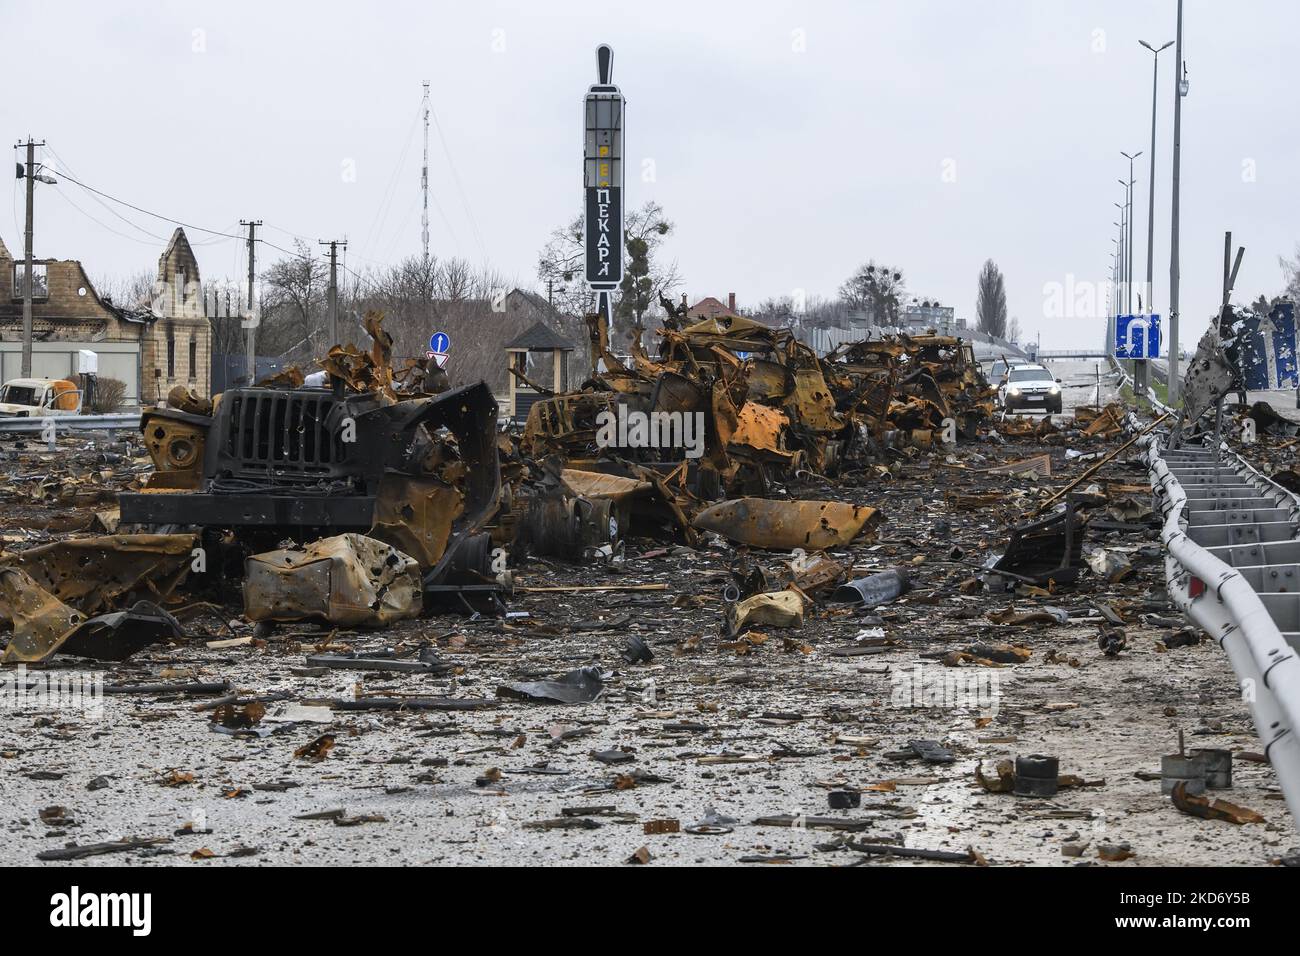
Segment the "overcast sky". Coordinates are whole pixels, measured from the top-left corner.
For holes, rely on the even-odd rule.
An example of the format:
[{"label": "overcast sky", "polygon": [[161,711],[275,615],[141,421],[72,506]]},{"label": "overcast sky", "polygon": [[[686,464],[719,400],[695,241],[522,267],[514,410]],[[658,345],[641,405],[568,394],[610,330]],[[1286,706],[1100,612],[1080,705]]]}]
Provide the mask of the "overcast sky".
[{"label": "overcast sky", "polygon": [[[451,163],[435,129],[430,138],[432,250],[488,262],[521,284],[534,285],[537,253],[552,229],[580,210],[580,97],[595,78],[594,47],[604,41],[615,48],[615,81],[628,97],[628,204],[656,199],[677,227],[664,253],[678,260],[691,299],[735,291],[742,306],[796,291],[829,296],[868,257],[902,267],[911,293],[937,299],[974,319],[977,271],[992,257],[1006,274],[1010,311],[1045,347],[1099,343],[1102,319],[1047,316],[1052,285],[1105,281],[1127,164],[1118,153],[1139,150],[1135,274],[1145,274],[1152,57],[1137,42],[1174,39],[1176,0],[884,0],[880,2],[463,2],[54,3],[2,0],[6,93],[0,100],[0,128],[12,144],[30,134],[51,144],[43,159],[108,194],[189,223],[234,233],[241,218],[262,218],[267,240],[289,248],[293,237],[349,239],[348,266],[358,270],[419,252],[420,84],[427,79]],[[1300,46],[1300,5],[1290,0],[1187,0],[1184,40],[1192,87],[1183,109],[1182,309],[1190,340],[1218,307],[1224,230],[1247,247],[1237,299],[1281,291],[1278,255],[1292,255],[1300,238],[1300,129],[1294,79]],[[36,255],[82,260],[92,277],[152,268],[171,227],[63,184],[37,187]],[[1156,177],[1155,306],[1164,313],[1168,302],[1173,53],[1162,54]],[[241,243],[190,231],[205,278],[241,274]],[[22,251],[22,183],[13,180],[12,214],[0,214],[0,235],[15,254]]]}]

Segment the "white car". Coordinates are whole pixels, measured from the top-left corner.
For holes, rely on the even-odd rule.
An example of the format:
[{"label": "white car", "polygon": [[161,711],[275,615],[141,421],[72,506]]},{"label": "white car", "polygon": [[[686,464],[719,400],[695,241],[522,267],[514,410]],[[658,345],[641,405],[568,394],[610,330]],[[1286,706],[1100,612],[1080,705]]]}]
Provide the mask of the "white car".
[{"label": "white car", "polygon": [[53,380],[29,378],[12,379],[0,388],[0,417],[37,417],[75,415],[81,413],[81,392],[73,382],[65,380]]},{"label": "white car", "polygon": [[1059,379],[1054,378],[1049,370],[1042,366],[1034,365],[1019,365],[1010,368],[1006,380],[999,389],[999,399],[1005,413],[1041,411],[1048,413],[1060,413],[1062,409],[1062,395]]}]

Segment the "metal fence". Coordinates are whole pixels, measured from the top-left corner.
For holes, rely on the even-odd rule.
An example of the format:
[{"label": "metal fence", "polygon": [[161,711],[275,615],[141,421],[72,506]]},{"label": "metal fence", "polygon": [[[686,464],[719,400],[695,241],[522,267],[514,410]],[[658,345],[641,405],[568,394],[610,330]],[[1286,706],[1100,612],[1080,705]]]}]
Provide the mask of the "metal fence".
[{"label": "metal fence", "polygon": [[1168,594],[1185,615],[1223,648],[1237,676],[1267,756],[1276,773],[1294,821],[1300,819],[1300,588],[1300,499],[1270,480],[1225,447],[1164,449],[1165,438],[1157,433],[1143,439],[1152,488],[1161,512]]},{"label": "metal fence", "polygon": [[[868,339],[878,340],[888,334],[917,334],[917,330],[894,327],[861,326],[852,328],[832,327],[820,327],[795,325],[791,328],[801,340],[819,354],[824,355],[843,344],[859,342]],[[1024,358],[1025,354],[1022,348],[1007,341],[970,329],[957,329],[952,332],[953,336],[971,342],[977,346],[977,351],[989,356],[996,356],[1004,353],[1013,358]]]}]

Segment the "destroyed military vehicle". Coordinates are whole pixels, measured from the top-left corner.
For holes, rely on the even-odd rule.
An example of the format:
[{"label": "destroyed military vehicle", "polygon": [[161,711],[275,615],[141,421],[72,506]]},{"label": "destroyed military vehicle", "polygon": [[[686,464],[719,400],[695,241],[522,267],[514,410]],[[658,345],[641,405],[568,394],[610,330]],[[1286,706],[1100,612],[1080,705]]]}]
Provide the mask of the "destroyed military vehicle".
[{"label": "destroyed military vehicle", "polygon": [[331,384],[308,388],[300,375],[282,376],[270,382],[225,391],[213,403],[187,401],[183,392],[169,397],[169,407],[146,410],[140,425],[156,469],[143,490],[118,496],[122,529],[197,528],[205,531],[205,544],[238,544],[244,553],[289,539],[299,542],[355,531],[391,545],[418,561],[428,588],[487,582],[491,539],[485,527],[496,514],[501,487],[496,441],[497,403],[483,382],[434,395],[399,391],[388,363],[391,341],[374,315],[366,323],[375,339],[373,354],[336,346],[324,364]]}]

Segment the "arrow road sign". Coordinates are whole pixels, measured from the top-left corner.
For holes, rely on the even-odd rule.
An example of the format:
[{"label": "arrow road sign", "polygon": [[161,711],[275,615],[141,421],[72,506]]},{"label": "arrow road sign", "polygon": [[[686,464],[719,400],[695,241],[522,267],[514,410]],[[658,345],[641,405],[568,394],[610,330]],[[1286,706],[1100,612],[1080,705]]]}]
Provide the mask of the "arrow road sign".
[{"label": "arrow road sign", "polygon": [[1116,318],[1116,330],[1115,353],[1116,358],[1131,359],[1150,359],[1159,357],[1160,341],[1160,315],[1121,315]]},{"label": "arrow road sign", "polygon": [[427,357],[435,361],[439,368],[444,368],[449,358],[450,340],[448,335],[442,331],[438,331],[431,336],[429,342],[429,349],[426,353]]}]

